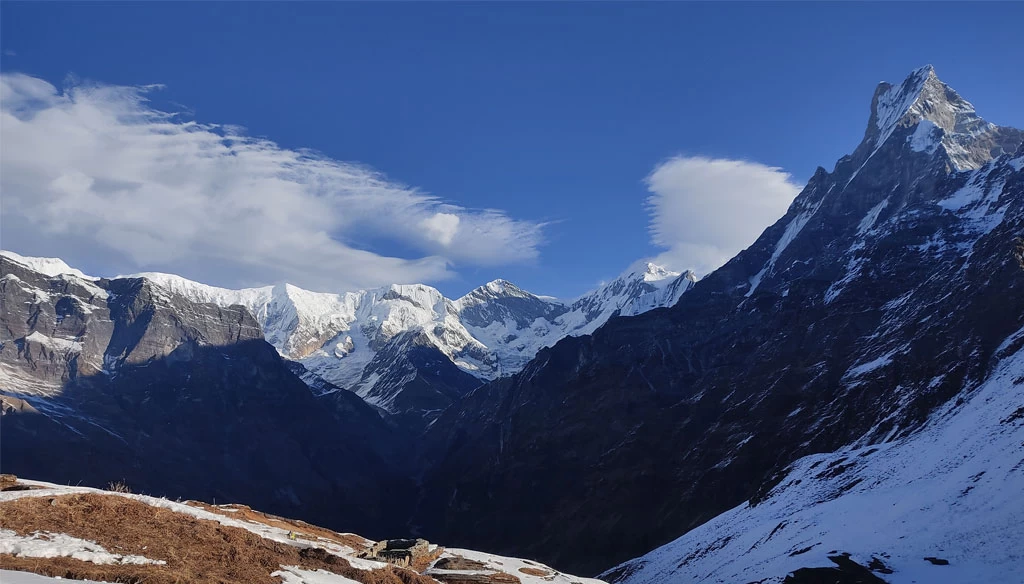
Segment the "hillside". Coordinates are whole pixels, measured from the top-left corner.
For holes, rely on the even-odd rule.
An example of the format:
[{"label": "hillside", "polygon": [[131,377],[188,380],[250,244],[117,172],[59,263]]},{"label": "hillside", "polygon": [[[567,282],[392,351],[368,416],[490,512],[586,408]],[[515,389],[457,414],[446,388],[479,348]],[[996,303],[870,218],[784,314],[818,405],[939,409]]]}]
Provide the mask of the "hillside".
[{"label": "hillside", "polygon": [[418,542],[412,552],[374,552],[376,542],[351,533],[338,533],[303,522],[261,513],[241,505],[180,502],[128,493],[77,487],[67,487],[2,475],[0,484],[0,578],[5,584],[18,582],[22,571],[56,578],[155,584],[187,582],[322,584],[600,584],[599,580],[568,576],[539,563],[413,541],[388,542],[397,547]]}]

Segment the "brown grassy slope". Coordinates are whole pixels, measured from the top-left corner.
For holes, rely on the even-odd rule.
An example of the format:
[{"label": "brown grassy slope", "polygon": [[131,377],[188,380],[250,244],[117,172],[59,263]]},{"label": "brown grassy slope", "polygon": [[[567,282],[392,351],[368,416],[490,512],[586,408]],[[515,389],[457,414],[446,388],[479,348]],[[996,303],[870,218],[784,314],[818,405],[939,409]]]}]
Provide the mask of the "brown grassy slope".
[{"label": "brown grassy slope", "polygon": [[374,542],[361,536],[353,534],[336,532],[298,520],[289,519],[254,510],[245,505],[236,504],[215,506],[202,502],[189,500],[185,504],[234,519],[258,523],[295,532],[301,538],[312,540],[321,539],[351,548],[358,553],[367,550]]},{"label": "brown grassy slope", "polygon": [[370,571],[353,568],[346,560],[317,549],[303,550],[297,547],[268,540],[248,531],[145,504],[125,497],[89,493],[44,497],[28,497],[0,503],[0,526],[24,535],[38,531],[60,533],[96,542],[112,553],[141,555],[151,559],[167,561],[166,565],[99,565],[66,558],[42,559],[0,555],[0,569],[29,571],[50,576],[128,583],[167,584],[189,583],[268,584],[281,581],[270,574],[284,565],[297,565],[307,569],[323,569],[366,584],[436,584],[436,580],[411,571],[392,567]]}]

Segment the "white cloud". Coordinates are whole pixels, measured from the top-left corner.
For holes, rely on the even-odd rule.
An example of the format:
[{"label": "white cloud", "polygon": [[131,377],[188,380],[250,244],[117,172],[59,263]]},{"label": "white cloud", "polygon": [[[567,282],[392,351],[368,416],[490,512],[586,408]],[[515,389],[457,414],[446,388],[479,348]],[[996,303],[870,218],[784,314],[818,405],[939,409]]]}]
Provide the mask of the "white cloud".
[{"label": "white cloud", "polygon": [[[533,260],[538,254],[543,225],[511,218],[501,211],[466,209],[393,181],[366,167],[326,158],[312,152],[286,149],[266,140],[245,136],[236,128],[198,123],[152,108],[145,96],[158,86],[136,87],[79,84],[61,91],[44,80],[20,74],[0,75],[0,189],[3,193],[3,247],[31,254],[60,255],[69,260],[122,272],[145,270],[173,271],[221,285],[242,285],[284,280],[309,288],[339,290],[398,282],[436,281],[451,275],[452,266],[508,264]],[[419,251],[420,257],[408,260],[358,249],[365,240]]]},{"label": "white cloud", "polygon": [[645,180],[651,194],[646,201],[651,216],[650,229],[652,243],[666,250],[654,261],[676,270],[692,269],[702,276],[722,265],[737,253],[754,242],[764,229],[781,217],[800,190],[790,175],[780,169],[746,161],[679,156],[659,164]]},{"label": "white cloud", "polygon": [[435,240],[443,246],[449,246],[457,233],[460,221],[460,217],[455,214],[439,212],[430,217],[424,219],[421,223],[422,228],[426,230],[428,236]]}]

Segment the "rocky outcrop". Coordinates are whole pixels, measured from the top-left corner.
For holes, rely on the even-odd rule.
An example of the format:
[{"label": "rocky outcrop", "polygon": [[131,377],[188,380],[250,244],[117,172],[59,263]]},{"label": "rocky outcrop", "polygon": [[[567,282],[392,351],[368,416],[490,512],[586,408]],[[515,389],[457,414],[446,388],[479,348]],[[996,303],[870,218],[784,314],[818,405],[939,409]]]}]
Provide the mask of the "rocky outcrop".
[{"label": "rocky outcrop", "polygon": [[[0,297],[3,301],[2,328],[0,332],[0,362],[4,376],[22,380],[44,393],[59,391],[62,385],[82,375],[112,374],[125,364],[139,364],[166,357],[183,345],[220,346],[263,338],[259,325],[244,307],[196,303],[167,291],[144,279],[95,280],[64,274],[49,277],[9,257],[0,255]],[[18,383],[11,383],[7,390],[24,390]]]}]

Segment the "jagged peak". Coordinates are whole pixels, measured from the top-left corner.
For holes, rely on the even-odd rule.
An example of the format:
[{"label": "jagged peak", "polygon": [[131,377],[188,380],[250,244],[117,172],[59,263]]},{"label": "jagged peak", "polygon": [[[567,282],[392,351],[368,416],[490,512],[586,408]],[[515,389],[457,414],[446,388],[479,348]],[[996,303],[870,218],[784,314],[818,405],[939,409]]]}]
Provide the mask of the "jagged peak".
[{"label": "jagged peak", "polygon": [[[1016,131],[991,124],[978,116],[972,103],[960,96],[956,91],[939,79],[933,66],[927,65],[915,70],[898,86],[884,81],[878,85],[872,100],[871,114],[862,144],[858,149],[862,160],[868,159],[895,135],[906,141],[914,151],[931,154],[940,149],[946,154],[949,161],[957,170],[976,169],[1004,151],[1014,149]],[[912,132],[899,131],[913,128]]]},{"label": "jagged peak", "polygon": [[876,89],[872,102],[872,112],[865,138],[877,147],[886,141],[898,127],[913,125],[924,119],[932,122],[947,131],[955,131],[957,116],[970,116],[976,114],[973,106],[937,77],[933,66],[927,65],[915,70],[900,85],[893,85],[887,82],[881,82]]}]

